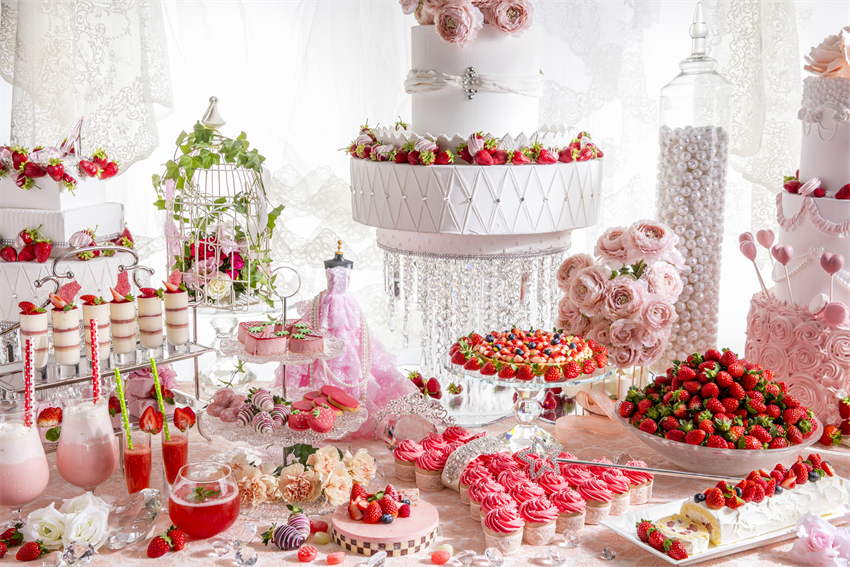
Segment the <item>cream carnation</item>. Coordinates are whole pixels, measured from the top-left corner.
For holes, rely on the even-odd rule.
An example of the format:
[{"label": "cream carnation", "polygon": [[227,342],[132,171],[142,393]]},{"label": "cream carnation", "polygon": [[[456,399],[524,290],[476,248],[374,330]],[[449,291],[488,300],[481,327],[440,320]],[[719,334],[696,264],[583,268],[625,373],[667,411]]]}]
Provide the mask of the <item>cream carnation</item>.
[{"label": "cream carnation", "polygon": [[377,470],[374,457],[370,456],[365,448],[360,448],[353,455],[349,452],[346,453],[342,461],[353,481],[366,487],[375,477]]},{"label": "cream carnation", "polygon": [[828,77],[850,77],[850,26],[842,29],[838,35],[831,35],[826,38],[816,47],[812,48],[809,54],[805,58],[807,64],[804,69],[813,74]]},{"label": "cream carnation", "polygon": [[308,457],[307,461],[307,465],[312,468],[323,480],[340,462],[339,452],[337,448],[331,445],[327,445]]},{"label": "cream carnation", "polygon": [[589,267],[593,265],[593,259],[590,255],[581,253],[571,256],[564,261],[558,269],[556,275],[557,284],[560,289],[565,292],[569,291],[569,286],[573,277],[576,275],[579,270]]},{"label": "cream carnation", "polygon": [[568,293],[571,301],[583,314],[592,316],[598,314],[605,300],[607,285],[611,275],[611,270],[603,265],[593,265],[577,271],[571,281]]},{"label": "cream carnation", "polygon": [[308,502],[315,501],[321,493],[322,489],[322,482],[318,475],[312,470],[307,470],[299,463],[287,467],[282,471],[278,481],[281,496],[287,503]]},{"label": "cream carnation", "polygon": [[528,0],[504,0],[491,4],[488,8],[488,21],[497,29],[503,32],[516,36],[520,35],[531,26],[532,20],[533,8],[531,4]]},{"label": "cream carnation", "polygon": [[443,40],[459,47],[466,47],[474,40],[478,32],[483,26],[484,21],[483,14],[468,0],[449,0],[439,13],[435,15],[434,22],[438,33]]},{"label": "cream carnation", "polygon": [[633,263],[638,257],[638,253],[629,230],[623,227],[613,227],[608,229],[600,236],[594,249],[594,253],[602,258],[603,262],[613,268],[619,269],[625,265]]},{"label": "cream carnation", "polygon": [[324,493],[327,498],[329,503],[334,506],[339,506],[349,499],[353,483],[352,479],[344,465],[341,462],[336,468],[332,470],[325,483],[324,488]]}]

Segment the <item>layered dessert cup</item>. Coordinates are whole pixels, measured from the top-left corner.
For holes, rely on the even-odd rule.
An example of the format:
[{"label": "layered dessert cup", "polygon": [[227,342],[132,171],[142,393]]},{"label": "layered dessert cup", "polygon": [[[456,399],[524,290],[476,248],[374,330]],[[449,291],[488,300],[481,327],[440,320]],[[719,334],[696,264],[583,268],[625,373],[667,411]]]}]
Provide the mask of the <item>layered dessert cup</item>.
[{"label": "layered dessert cup", "polygon": [[120,301],[114,300],[109,303],[109,307],[113,349],[118,364],[135,363],[135,356],[137,343],[136,330],[136,308],[135,301],[125,300]]},{"label": "layered dessert cup", "polygon": [[80,331],[79,324],[80,312],[76,306],[67,311],[55,308],[51,311],[53,332],[54,356],[56,363],[63,366],[77,366],[80,361]]},{"label": "layered dessert cup", "polygon": [[415,464],[416,460],[424,451],[418,444],[406,438],[398,444],[394,451],[395,473],[397,479],[404,481],[414,482],[416,479]]},{"label": "layered dessert cup", "polygon": [[522,545],[525,522],[520,518],[517,509],[502,508],[489,512],[484,521],[485,547],[498,549],[504,555],[510,555],[516,553]]},{"label": "layered dessert cup", "polygon": [[[653,473],[639,471],[623,470],[624,474],[630,483],[630,503],[632,506],[646,504],[651,500],[654,477]],[[646,464],[642,461],[631,461],[627,463],[627,466],[646,468]]]},{"label": "layered dessert cup", "polygon": [[108,359],[111,351],[110,326],[110,309],[108,303],[103,302],[99,304],[82,304],[82,310],[84,333],[83,337],[86,350],[86,357],[88,361],[92,362],[91,323],[92,318],[97,321],[98,329],[98,335],[99,357],[101,361]]},{"label": "layered dessert cup", "polygon": [[575,531],[582,529],[585,525],[586,505],[585,501],[578,492],[572,489],[568,489],[551,495],[550,494],[549,499],[559,512],[556,527],[556,532],[561,533],[567,529]]},{"label": "layered dessert cup", "polygon": [[187,291],[177,291],[175,292],[167,291],[164,293],[165,313],[165,320],[168,342],[175,347],[181,347],[189,342],[189,300]]},{"label": "layered dessert cup", "polygon": [[138,313],[140,337],[141,344],[144,348],[151,349],[159,349],[163,343],[162,299],[158,296],[146,297],[141,296],[137,299],[138,305]]},{"label": "layered dessert cup", "polygon": [[441,451],[425,451],[417,459],[415,463],[415,478],[417,487],[422,491],[431,492],[441,491],[444,487],[442,483],[442,472],[447,461],[448,455]]},{"label": "layered dessert cup", "polygon": [[597,478],[593,478],[583,483],[577,490],[579,494],[583,497],[586,503],[586,510],[585,523],[589,525],[599,524],[608,517],[612,507],[612,501],[615,495],[609,490],[606,482]]},{"label": "layered dessert cup", "polygon": [[48,313],[45,311],[41,313],[20,313],[19,317],[22,352],[26,340],[29,339],[33,341],[34,359],[34,368],[39,369],[44,368],[47,364],[49,355],[48,332]]},{"label": "layered dessert cup", "polygon": [[610,469],[603,474],[598,478],[604,481],[613,495],[611,502],[611,506],[610,515],[615,516],[624,514],[629,511],[630,501],[630,482],[621,471],[614,469]]},{"label": "layered dessert cup", "polygon": [[544,496],[524,501],[519,507],[519,516],[525,523],[523,541],[528,544],[535,546],[546,545],[555,537],[558,514],[558,509]]}]

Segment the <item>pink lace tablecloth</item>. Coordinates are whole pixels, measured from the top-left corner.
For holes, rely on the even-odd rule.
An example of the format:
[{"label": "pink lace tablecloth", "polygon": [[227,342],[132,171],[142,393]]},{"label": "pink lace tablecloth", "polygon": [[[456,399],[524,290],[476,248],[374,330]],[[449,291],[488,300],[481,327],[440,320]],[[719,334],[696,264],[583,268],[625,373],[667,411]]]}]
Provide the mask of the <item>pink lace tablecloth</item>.
[{"label": "pink lace tablecloth", "polygon": [[[581,540],[579,547],[569,551],[566,565],[625,565],[646,567],[668,565],[602,526],[587,526],[580,532]],[[490,564],[483,558],[484,544],[480,524],[470,519],[468,507],[461,504],[458,493],[447,489],[437,493],[422,493],[422,498],[438,508],[441,518],[444,543],[450,543],[456,551],[470,549],[479,554],[473,566],[485,567]],[[97,567],[110,567],[118,565],[236,565],[233,553],[222,559],[214,555],[210,540],[190,541],[183,551],[170,553],[155,561],[145,556],[147,542],[116,552],[103,549],[89,565]],[[578,431],[565,448],[582,459],[592,459],[605,456],[613,460],[622,452],[627,452],[634,458],[645,461],[650,467],[677,468],[649,449],[636,443],[635,439],[625,431],[615,436],[600,436]],[[702,564],[708,566],[796,565],[785,556],[793,540]],[[705,482],[656,476],[651,506],[690,496],[705,486]],[[395,480],[392,455],[382,443],[368,436],[351,443],[353,448],[365,447],[378,459],[379,471],[385,476],[384,480],[398,487],[415,487],[411,484]],[[51,479],[49,486],[40,499],[25,509],[24,513],[79,494],[80,490],[64,483],[55,468],[55,455],[50,455]],[[193,428],[190,443],[190,461],[197,461],[232,449],[238,446],[219,438],[208,444]],[[264,547],[257,536],[252,545],[259,553],[258,565],[299,565],[296,552],[282,552],[272,545]],[[537,547],[524,546],[519,554],[506,558],[505,566],[550,566],[545,546]],[[96,494],[123,498],[126,494],[123,479],[118,472],[109,481],[98,488]],[[840,476],[850,476],[850,454],[820,452],[833,463]],[[421,553],[415,557],[391,559],[391,566],[430,565],[430,553]],[[161,486],[161,460],[159,445],[155,443],[152,482],[154,488]],[[326,565],[325,555],[341,550],[336,544],[317,546],[319,554],[313,565]],[[498,434],[510,426],[510,418],[484,428],[489,434]],[[167,512],[160,515],[154,533],[163,532],[170,524]],[[613,548],[617,553],[615,562],[604,561],[600,556],[605,546]],[[21,564],[14,559],[15,548],[0,561],[0,565]],[[347,556],[344,566],[356,565],[363,561],[362,556]],[[288,516],[285,507],[281,504],[281,518]],[[258,534],[270,526],[260,524]],[[348,443],[335,443],[341,448],[348,448]]]}]

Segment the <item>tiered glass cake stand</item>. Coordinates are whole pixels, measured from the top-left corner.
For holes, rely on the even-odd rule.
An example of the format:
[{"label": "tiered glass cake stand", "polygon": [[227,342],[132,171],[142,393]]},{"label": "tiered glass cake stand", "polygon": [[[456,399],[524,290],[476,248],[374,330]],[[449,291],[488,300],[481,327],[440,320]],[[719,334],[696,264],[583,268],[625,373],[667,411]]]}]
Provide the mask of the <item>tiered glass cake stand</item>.
[{"label": "tiered glass cake stand", "polygon": [[541,375],[529,381],[511,380],[503,380],[495,376],[484,376],[477,372],[471,372],[458,365],[446,361],[443,366],[451,375],[462,378],[468,378],[491,385],[516,390],[517,397],[512,409],[517,423],[498,437],[516,450],[531,446],[535,438],[539,438],[542,443],[556,443],[554,436],[540,427],[536,422],[543,411],[538,397],[541,391],[551,388],[562,388],[578,386],[600,382],[615,376],[617,369],[610,365],[604,369],[600,369],[589,375],[581,375],[574,379],[551,382],[545,381]]}]

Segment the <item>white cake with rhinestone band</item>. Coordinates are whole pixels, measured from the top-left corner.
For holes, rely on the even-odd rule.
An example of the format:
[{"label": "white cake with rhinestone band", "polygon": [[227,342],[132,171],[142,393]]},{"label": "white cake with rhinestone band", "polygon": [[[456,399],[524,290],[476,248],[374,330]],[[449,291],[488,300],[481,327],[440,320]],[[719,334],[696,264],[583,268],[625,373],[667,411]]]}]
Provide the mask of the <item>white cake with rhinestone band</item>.
[{"label": "white cake with rhinestone band", "polygon": [[756,240],[763,246],[771,247],[775,260],[772,275],[774,288],[756,294],[753,298],[747,320],[746,359],[775,370],[776,379],[788,382],[790,392],[827,422],[834,416],[834,390],[850,391],[850,324],[847,307],[850,303],[850,274],[844,266],[844,255],[850,253],[850,156],[850,62],[847,51],[837,51],[832,46],[850,43],[850,31],[846,28],[837,36],[830,36],[807,56],[806,70],[813,75],[805,79],[802,105],[798,115],[802,123],[802,147],[799,172],[785,179],[784,189],[776,198],[779,231],[776,237],[769,231],[759,231]]}]

